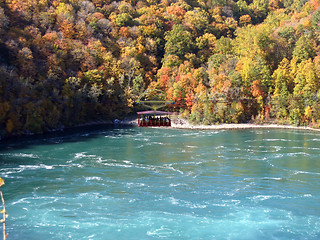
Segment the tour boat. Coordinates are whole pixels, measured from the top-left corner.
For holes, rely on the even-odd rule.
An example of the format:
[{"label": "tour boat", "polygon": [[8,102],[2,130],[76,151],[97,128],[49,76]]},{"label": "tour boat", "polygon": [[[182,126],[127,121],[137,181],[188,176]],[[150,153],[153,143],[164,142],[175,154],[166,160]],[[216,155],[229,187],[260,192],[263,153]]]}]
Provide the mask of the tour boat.
[{"label": "tour boat", "polygon": [[141,112],[137,112],[138,116],[138,126],[141,127],[170,127],[171,125],[171,120],[168,116],[173,114],[172,112],[158,111],[143,111]]}]

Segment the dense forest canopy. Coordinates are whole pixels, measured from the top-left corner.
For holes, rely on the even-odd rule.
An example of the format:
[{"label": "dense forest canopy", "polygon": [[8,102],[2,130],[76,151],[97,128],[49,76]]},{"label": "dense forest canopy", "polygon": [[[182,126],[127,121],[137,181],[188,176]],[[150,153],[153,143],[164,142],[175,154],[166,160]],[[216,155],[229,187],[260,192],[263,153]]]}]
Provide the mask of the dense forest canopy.
[{"label": "dense forest canopy", "polygon": [[164,91],[166,99],[176,102],[168,108],[179,113],[197,123],[212,124],[219,122],[245,122],[253,118],[260,121],[271,118],[279,123],[304,124],[320,125],[320,53],[320,3],[316,0],[204,0],[129,0],[123,1],[101,0],[0,0],[0,136],[42,132],[97,120],[119,118],[136,110],[135,101],[147,88]]}]

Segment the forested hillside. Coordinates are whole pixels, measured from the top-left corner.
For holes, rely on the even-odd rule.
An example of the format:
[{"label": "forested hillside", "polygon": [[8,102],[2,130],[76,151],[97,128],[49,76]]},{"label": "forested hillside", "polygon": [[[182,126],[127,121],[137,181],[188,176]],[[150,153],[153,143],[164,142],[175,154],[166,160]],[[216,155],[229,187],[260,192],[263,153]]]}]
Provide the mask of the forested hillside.
[{"label": "forested hillside", "polygon": [[178,111],[196,123],[213,124],[219,122],[245,122],[251,120],[261,121],[271,118],[278,122],[304,125],[309,124],[320,125],[320,53],[320,3],[316,0],[245,0],[139,0],[116,1],[108,0],[0,0],[0,136],[35,133],[97,120],[119,118],[135,110],[134,102],[142,92],[149,88],[164,91],[166,100],[172,100],[176,103],[169,107],[171,111]]}]

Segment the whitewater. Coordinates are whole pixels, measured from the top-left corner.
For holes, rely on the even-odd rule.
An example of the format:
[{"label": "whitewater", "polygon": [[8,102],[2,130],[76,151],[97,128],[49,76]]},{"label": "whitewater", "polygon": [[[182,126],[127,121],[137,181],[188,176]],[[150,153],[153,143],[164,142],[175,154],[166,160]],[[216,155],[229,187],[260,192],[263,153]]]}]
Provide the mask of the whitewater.
[{"label": "whitewater", "polygon": [[81,128],[63,133],[55,133],[40,137],[27,137],[2,143],[0,147],[0,175],[7,184],[2,187],[9,215],[7,222],[8,239],[173,239],[320,239],[320,133],[287,129],[194,130],[176,129],[100,126]]}]

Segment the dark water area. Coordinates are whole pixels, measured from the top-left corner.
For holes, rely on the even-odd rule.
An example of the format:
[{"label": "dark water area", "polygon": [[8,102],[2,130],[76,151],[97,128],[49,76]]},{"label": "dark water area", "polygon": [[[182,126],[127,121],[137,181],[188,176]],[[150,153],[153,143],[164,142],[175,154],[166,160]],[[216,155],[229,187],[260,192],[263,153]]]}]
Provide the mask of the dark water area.
[{"label": "dark water area", "polygon": [[7,226],[10,239],[320,239],[320,133],[289,130],[254,130],[204,131],[108,126],[95,126],[69,130],[63,133],[57,132],[42,136],[34,136],[8,140],[0,144],[0,175],[7,184],[2,187],[9,215]]}]

